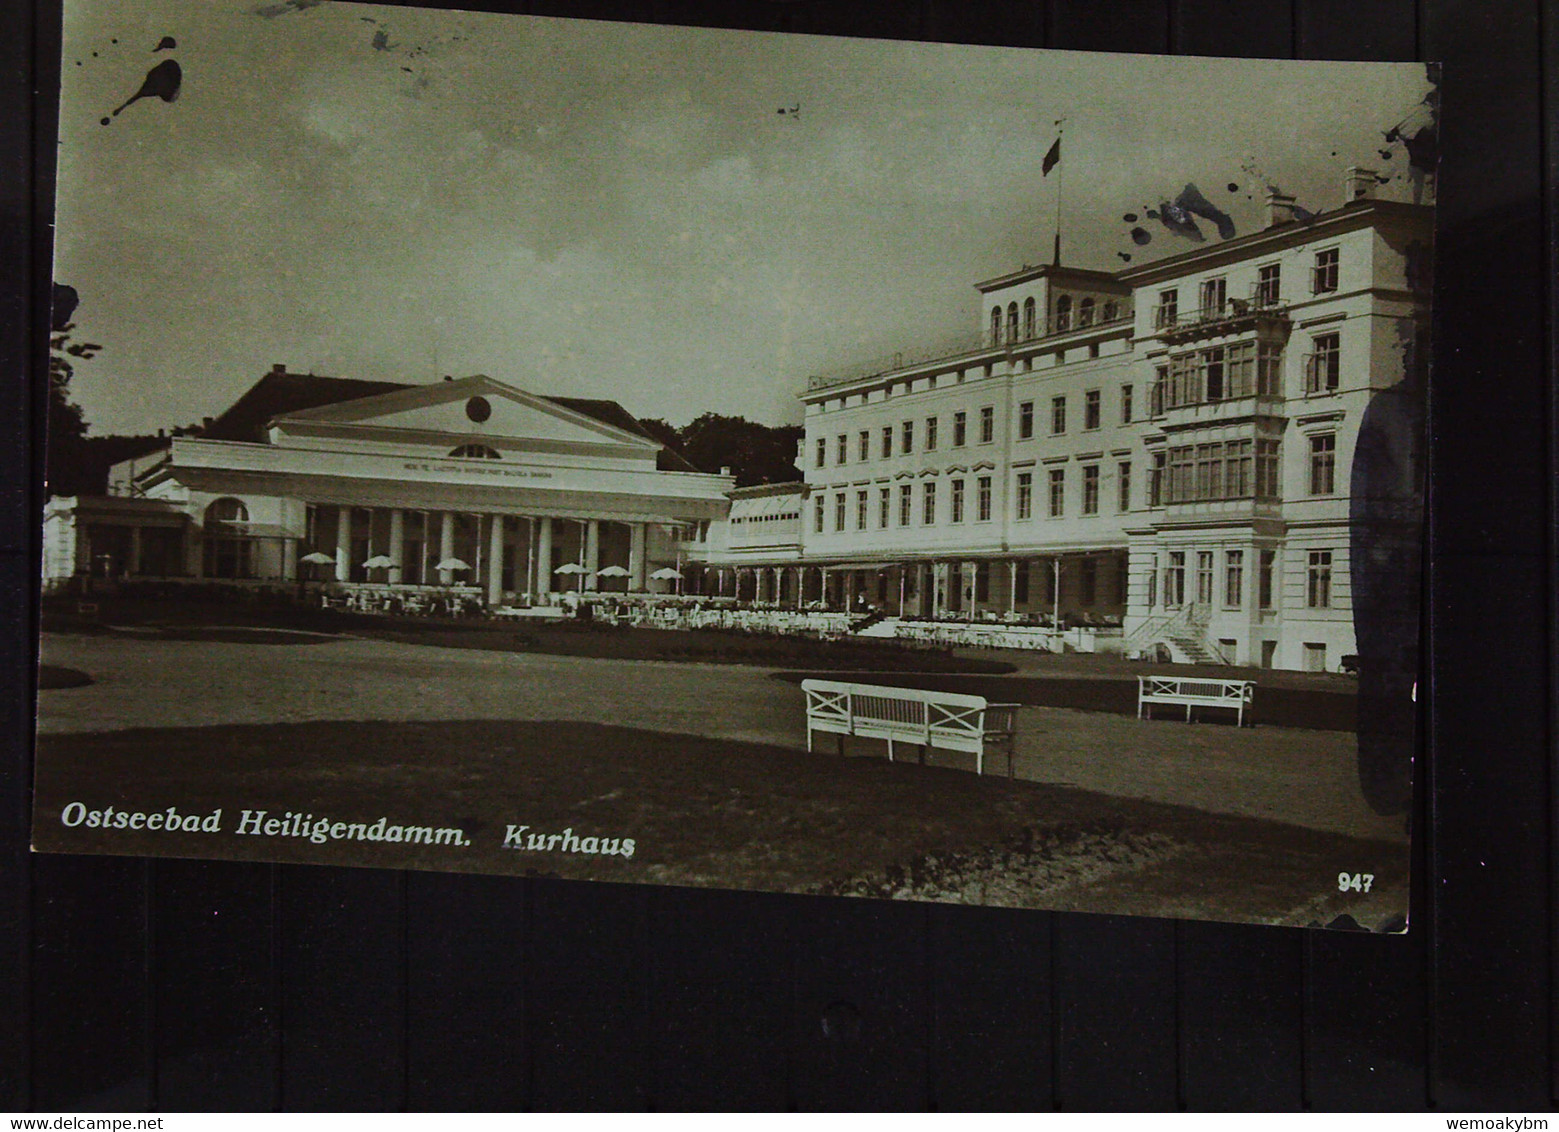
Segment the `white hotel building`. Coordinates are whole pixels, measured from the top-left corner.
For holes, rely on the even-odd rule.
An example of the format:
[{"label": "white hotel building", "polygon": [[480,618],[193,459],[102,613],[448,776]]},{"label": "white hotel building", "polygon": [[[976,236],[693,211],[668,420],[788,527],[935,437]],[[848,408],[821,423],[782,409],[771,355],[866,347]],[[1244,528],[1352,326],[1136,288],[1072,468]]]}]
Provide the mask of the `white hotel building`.
[{"label": "white hotel building", "polygon": [[[1118,272],[1031,266],[980,283],[976,325],[964,341],[807,383],[799,482],[733,490],[730,476],[702,474],[662,446],[615,402],[541,397],[483,376],[413,386],[271,372],[218,419],[114,470],[109,497],[51,499],[44,517],[46,587],[82,576],[460,590],[488,605],[553,606],[567,590],[724,593],[783,607],[870,605],[890,619],[931,618],[1092,626],[1099,647],[1264,667],[1337,669],[1382,618],[1414,637],[1422,470],[1423,331],[1428,312],[1432,209],[1373,199],[1374,174],[1350,169],[1342,207],[1301,221],[1287,198],[1271,198],[1267,228]],[[1367,590],[1375,615],[1354,598]]]},{"label": "white hotel building", "polygon": [[[748,579],[740,592],[778,602],[869,603],[892,616],[1024,620],[1096,625],[1125,650],[1265,667],[1332,670],[1359,652],[1353,580],[1361,544],[1387,576],[1373,588],[1398,591],[1397,615],[1414,617],[1422,474],[1422,342],[1428,314],[1432,209],[1373,199],[1374,173],[1349,169],[1341,208],[1299,221],[1290,198],[1269,198],[1267,228],[1118,272],[1032,266],[979,283],[978,329],[962,343],[808,382],[799,464],[805,483],[735,492],[729,523],[717,528],[708,563]],[[1371,458],[1356,462],[1362,434]]]}]

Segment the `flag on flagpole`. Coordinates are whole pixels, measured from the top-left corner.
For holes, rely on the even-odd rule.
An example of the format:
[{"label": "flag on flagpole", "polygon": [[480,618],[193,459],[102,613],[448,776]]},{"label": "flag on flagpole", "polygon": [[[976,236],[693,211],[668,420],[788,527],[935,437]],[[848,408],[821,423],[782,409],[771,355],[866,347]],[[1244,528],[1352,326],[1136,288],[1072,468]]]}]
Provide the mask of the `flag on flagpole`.
[{"label": "flag on flagpole", "polygon": [[1045,155],[1042,162],[1042,176],[1048,176],[1049,172],[1059,163],[1061,140],[1059,135]]}]

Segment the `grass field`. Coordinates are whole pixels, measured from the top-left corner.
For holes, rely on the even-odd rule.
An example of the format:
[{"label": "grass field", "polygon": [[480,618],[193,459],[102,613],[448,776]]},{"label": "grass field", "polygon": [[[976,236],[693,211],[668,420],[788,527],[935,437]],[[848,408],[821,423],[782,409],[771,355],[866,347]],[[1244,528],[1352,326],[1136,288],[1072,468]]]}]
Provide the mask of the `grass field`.
[{"label": "grass field", "polygon": [[[1369,928],[1398,927],[1406,893],[1407,848],[1250,819],[930,766],[566,721],[342,722],[146,729],[39,737],[36,843],[39,849],[351,864],[839,894],[1280,923],[1324,923],[1347,913]],[[303,813],[339,821],[459,827],[471,844],[463,847],[332,841],[322,846],[298,837],[235,834],[243,809]],[[60,813],[73,800],[91,809],[223,811],[222,833],[107,831],[63,827]],[[635,842],[633,856],[504,849],[509,827]],[[1336,877],[1342,871],[1370,872],[1376,877],[1371,896],[1338,893]]]}]

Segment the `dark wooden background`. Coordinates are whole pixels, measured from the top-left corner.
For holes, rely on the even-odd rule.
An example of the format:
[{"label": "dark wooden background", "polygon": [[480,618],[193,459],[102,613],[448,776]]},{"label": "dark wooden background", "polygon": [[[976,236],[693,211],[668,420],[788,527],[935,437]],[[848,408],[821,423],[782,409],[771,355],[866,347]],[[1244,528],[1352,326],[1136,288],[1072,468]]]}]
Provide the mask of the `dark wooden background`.
[{"label": "dark wooden background", "polygon": [[1025,46],[1270,57],[1443,61],[1445,65],[1432,493],[1430,758],[1421,779],[1415,923],[1405,938],[1149,920],[327,868],[29,855],[26,841],[39,482],[33,460],[41,407],[60,19],[54,3],[0,5],[0,202],[0,744],[0,1109],[1070,1108],[1550,1108],[1556,1096],[1551,670],[1551,408],[1556,225],[1552,98],[1559,93],[1554,9],[1538,0],[906,0],[899,2],[624,0],[469,7],[674,23]]}]

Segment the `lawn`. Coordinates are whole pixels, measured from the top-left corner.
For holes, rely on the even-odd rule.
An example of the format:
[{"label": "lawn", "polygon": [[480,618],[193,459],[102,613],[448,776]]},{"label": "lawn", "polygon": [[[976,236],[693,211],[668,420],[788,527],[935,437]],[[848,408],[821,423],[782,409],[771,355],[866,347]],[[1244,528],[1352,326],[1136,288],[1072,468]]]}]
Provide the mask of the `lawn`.
[{"label": "lawn", "polygon": [[[453,722],[338,722],[149,729],[39,737],[36,844],[39,849],[291,861],[537,875],[1289,923],[1327,922],[1345,912],[1372,928],[1386,924],[1406,906],[1406,847],[953,769],[576,722],[461,721]],[[331,822],[460,828],[464,847],[236,834],[244,810],[307,813]],[[108,832],[61,825],[61,813],[71,801],[88,807],[204,814],[222,808],[221,832]],[[635,843],[632,856],[571,852],[552,840],[535,850],[503,847],[510,825],[534,832]],[[1376,879],[1369,898],[1337,892],[1337,874],[1370,871]]]}]

